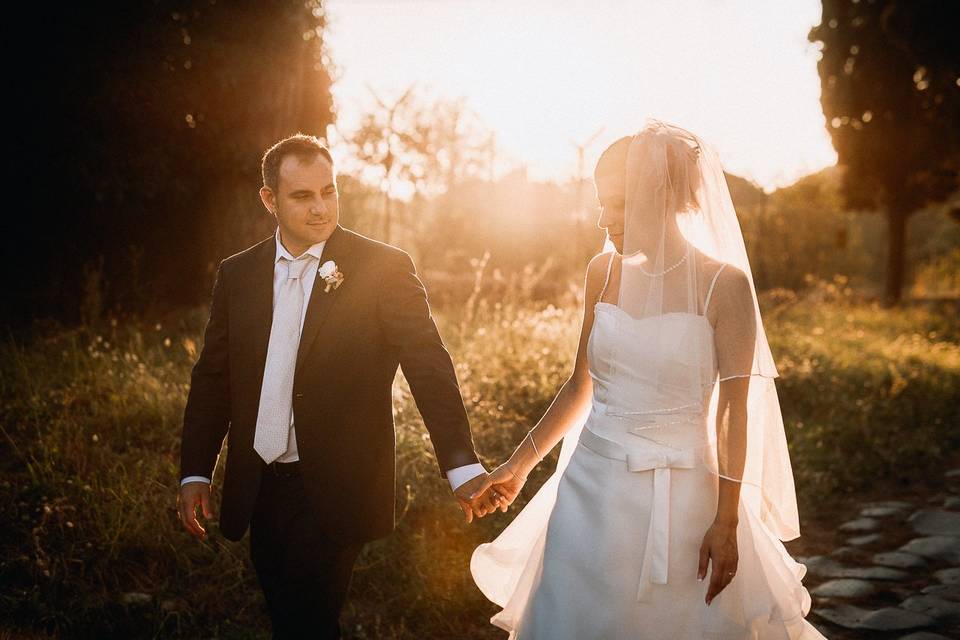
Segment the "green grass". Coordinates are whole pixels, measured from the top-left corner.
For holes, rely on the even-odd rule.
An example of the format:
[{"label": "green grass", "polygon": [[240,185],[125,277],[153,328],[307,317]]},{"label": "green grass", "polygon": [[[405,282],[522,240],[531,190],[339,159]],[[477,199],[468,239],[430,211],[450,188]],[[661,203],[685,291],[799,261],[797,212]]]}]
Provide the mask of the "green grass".
[{"label": "green grass", "polygon": [[[212,522],[208,541],[201,543],[184,533],[175,515],[180,418],[205,311],[200,308],[169,323],[114,322],[97,330],[45,329],[27,343],[5,340],[0,368],[0,410],[3,448],[0,516],[5,524],[0,541],[0,616],[10,631],[71,637],[181,637],[266,638],[268,625],[245,543],[225,542]],[[802,297],[776,291],[763,299],[766,328],[781,376],[778,385],[802,508],[844,493],[920,479],[936,469],[941,454],[957,450],[960,388],[960,337],[955,306],[885,310],[852,301],[841,282],[820,284]],[[405,383],[396,385],[400,527],[392,537],[368,545],[359,561],[345,618],[351,638],[502,638],[486,621],[496,610],[475,589],[468,573],[469,552],[504,527],[510,516],[497,514],[467,527],[437,471],[430,445]],[[500,303],[475,296],[455,309],[437,309],[438,322],[455,361],[479,449],[490,465],[502,459],[546,407],[571,368],[580,314],[572,294],[556,306],[544,306],[508,293]],[[550,472],[550,463],[543,463],[522,495],[528,498]],[[147,593],[147,603],[125,603],[124,594]]]}]

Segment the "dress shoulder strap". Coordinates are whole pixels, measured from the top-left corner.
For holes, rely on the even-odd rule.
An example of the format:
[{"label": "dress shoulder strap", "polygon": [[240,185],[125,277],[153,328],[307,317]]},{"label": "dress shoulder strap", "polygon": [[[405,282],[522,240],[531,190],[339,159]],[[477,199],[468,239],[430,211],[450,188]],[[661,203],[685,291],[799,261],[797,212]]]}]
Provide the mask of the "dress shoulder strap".
[{"label": "dress shoulder strap", "polygon": [[611,252],[610,258],[608,262],[608,267],[607,267],[605,280],[598,297],[597,302],[601,302],[609,282],[615,255],[616,255],[616,252]]},{"label": "dress shoulder strap", "polygon": [[726,265],[726,263],[722,263],[715,273],[712,279],[705,301],[703,314],[706,315],[710,300],[717,280],[720,273]]}]

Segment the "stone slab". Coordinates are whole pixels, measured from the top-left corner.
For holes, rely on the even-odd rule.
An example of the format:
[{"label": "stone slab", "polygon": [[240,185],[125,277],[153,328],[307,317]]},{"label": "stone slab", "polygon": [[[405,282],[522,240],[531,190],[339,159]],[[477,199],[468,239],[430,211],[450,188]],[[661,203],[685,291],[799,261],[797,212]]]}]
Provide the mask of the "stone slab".
[{"label": "stone slab", "polygon": [[870,610],[850,605],[839,605],[835,607],[822,607],[814,610],[815,614],[833,623],[848,629],[864,629],[876,631],[904,631],[934,626],[937,622],[933,618],[925,614],[894,607],[888,607],[877,610]]},{"label": "stone slab", "polygon": [[873,518],[867,517],[863,517],[843,523],[837,528],[842,531],[853,532],[861,532],[874,531],[879,526],[879,521]]},{"label": "stone slab", "polygon": [[830,580],[819,585],[810,591],[811,594],[818,597],[831,598],[860,598],[869,596],[876,592],[876,588],[874,584],[868,581],[859,579],[848,579],[847,578]]},{"label": "stone slab", "polygon": [[874,563],[878,565],[900,569],[917,569],[927,567],[927,561],[922,557],[909,553],[899,551],[874,554],[872,559]]},{"label": "stone slab", "polygon": [[942,560],[954,564],[960,564],[960,538],[953,536],[930,536],[913,539],[901,546],[899,551],[910,553],[930,559]]},{"label": "stone slab", "polygon": [[879,533],[873,533],[855,537],[847,539],[847,544],[855,546],[867,546],[875,544],[883,539],[883,536]]},{"label": "stone slab", "polygon": [[885,508],[901,510],[907,510],[915,507],[914,503],[903,501],[892,500],[890,501],[877,501],[869,502],[864,504],[864,508]]},{"label": "stone slab", "polygon": [[862,622],[859,628],[877,631],[901,631],[909,629],[927,627],[935,625],[935,619],[928,615],[895,607],[887,607],[871,612]]},{"label": "stone slab", "polygon": [[912,611],[928,615],[940,622],[948,623],[960,620],[960,603],[955,602],[943,599],[933,595],[924,594],[911,596],[901,603],[901,608]]},{"label": "stone slab", "polygon": [[956,602],[960,602],[960,585],[946,584],[939,584],[937,585],[931,585],[922,589],[923,594],[935,596],[946,600],[950,600]]},{"label": "stone slab", "polygon": [[830,556],[839,559],[849,559],[853,557],[859,556],[863,553],[862,550],[848,546],[841,546],[830,552]]},{"label": "stone slab", "polygon": [[906,572],[893,568],[876,566],[864,567],[849,567],[843,565],[832,558],[824,556],[815,556],[807,559],[806,565],[809,572],[814,575],[826,578],[851,578],[871,580],[902,581],[910,576]]},{"label": "stone slab", "polygon": [[935,572],[934,575],[941,583],[949,585],[960,585],[960,568],[950,568],[944,569]]},{"label": "stone slab", "polygon": [[929,536],[960,536],[960,513],[941,510],[921,510],[910,516],[909,521],[915,532]]},{"label": "stone slab", "polygon": [[860,516],[870,518],[885,518],[904,515],[908,509],[907,507],[900,508],[892,507],[869,507],[861,510]]}]

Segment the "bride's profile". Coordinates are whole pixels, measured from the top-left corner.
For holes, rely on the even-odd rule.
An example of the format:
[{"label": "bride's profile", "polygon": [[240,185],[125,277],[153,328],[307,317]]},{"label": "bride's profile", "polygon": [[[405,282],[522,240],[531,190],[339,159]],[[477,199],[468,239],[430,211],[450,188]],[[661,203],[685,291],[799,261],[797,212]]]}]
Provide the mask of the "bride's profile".
[{"label": "bride's profile", "polygon": [[504,508],[516,498],[530,471],[558,442],[563,441],[556,471],[497,539],[474,550],[470,569],[480,590],[503,609],[490,621],[519,640],[666,638],[781,638],[812,640],[824,637],[805,619],[811,600],[801,581],[806,568],[792,559],[781,542],[799,537],[796,495],[775,383],[777,372],[765,334],[741,232],[717,153],[695,134],[661,121],[649,119],[640,131],[609,146],[599,158],[594,176],[601,209],[599,225],[607,231],[609,249],[593,258],[587,268],[582,326],[574,370],[543,417],[523,438],[510,458],[491,474],[485,487]]}]

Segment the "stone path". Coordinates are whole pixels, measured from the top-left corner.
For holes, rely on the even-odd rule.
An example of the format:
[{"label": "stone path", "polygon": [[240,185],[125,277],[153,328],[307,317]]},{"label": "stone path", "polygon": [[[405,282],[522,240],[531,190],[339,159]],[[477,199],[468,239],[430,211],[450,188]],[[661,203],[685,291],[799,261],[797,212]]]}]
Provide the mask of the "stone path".
[{"label": "stone path", "polygon": [[946,473],[944,492],[927,498],[863,503],[856,517],[839,525],[838,532],[846,543],[823,555],[797,557],[809,570],[803,581],[814,598],[809,618],[829,639],[868,638],[882,640],[938,640],[960,637],[960,472],[959,468]]}]

